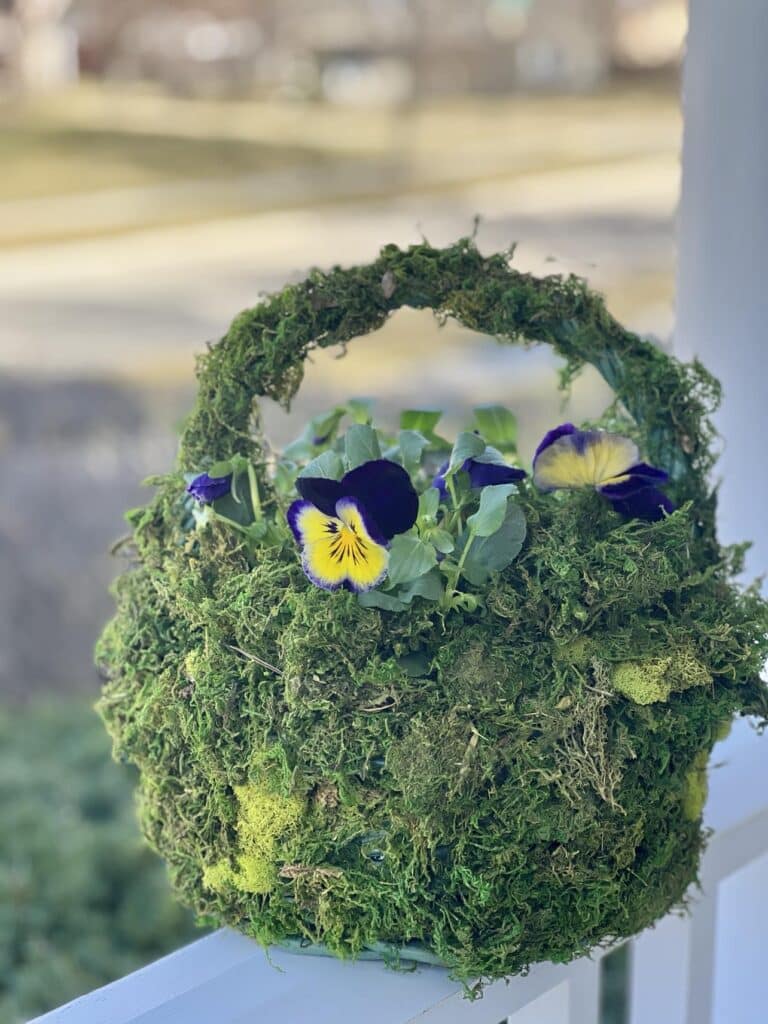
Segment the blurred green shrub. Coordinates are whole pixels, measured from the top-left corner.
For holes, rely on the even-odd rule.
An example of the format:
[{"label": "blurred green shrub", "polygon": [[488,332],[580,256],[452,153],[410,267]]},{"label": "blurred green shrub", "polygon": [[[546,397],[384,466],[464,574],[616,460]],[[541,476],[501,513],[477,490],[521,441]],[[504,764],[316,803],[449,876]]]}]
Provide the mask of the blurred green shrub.
[{"label": "blurred green shrub", "polygon": [[40,706],[0,708],[0,1024],[15,1024],[133,970],[197,936],[191,916],[172,900],[161,861],[143,845],[133,815],[133,772],[112,762],[103,726],[93,711],[80,701],[52,701]]}]

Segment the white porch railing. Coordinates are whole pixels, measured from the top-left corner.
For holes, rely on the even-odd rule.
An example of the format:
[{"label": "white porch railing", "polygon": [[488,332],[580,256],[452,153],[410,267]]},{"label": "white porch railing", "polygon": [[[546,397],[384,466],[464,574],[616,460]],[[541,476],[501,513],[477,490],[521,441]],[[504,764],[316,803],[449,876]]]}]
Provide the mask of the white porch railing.
[{"label": "white porch railing", "polygon": [[[564,966],[537,964],[527,977],[488,985],[481,1000],[470,1003],[443,969],[425,966],[412,974],[396,973],[375,962],[348,963],[273,950],[268,957],[257,944],[231,931],[223,929],[139,971],[37,1019],[38,1024],[366,1024],[497,1024],[507,1018],[511,1024],[599,1024],[600,956]],[[768,947],[768,736],[759,737],[742,721],[728,740],[715,748],[705,823],[715,831],[704,858],[701,875],[703,892],[691,892],[692,912],[688,917],[670,916],[632,942],[628,1024],[764,1024],[767,1015],[762,995],[764,976],[763,953]]]}]

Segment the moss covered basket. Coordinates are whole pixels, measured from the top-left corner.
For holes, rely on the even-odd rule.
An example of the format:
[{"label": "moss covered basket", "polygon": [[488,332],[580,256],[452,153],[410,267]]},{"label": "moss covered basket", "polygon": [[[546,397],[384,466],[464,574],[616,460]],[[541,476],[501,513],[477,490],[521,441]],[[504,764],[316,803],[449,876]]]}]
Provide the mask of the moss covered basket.
[{"label": "moss covered basket", "polygon": [[[684,365],[621,327],[581,280],[554,276],[539,279],[513,270],[507,254],[485,257],[465,239],[447,249],[386,247],[371,265],[316,273],[237,316],[226,336],[200,359],[198,400],[184,428],[177,471],[154,480],[157,494],[147,507],[130,512],[132,565],[116,582],[117,613],[100,640],[96,657],[106,680],[100,707],[118,756],[140,768],[140,818],[149,843],[166,859],[177,893],[205,919],[229,923],[264,944],[292,944],[345,957],[368,956],[444,963],[461,979],[506,977],[540,960],[567,961],[594,946],[636,933],[680,902],[698,875],[708,754],[735,714],[765,715],[768,702],[759,674],[768,653],[766,607],[758,592],[734,584],[744,548],[723,549],[716,540],[712,412],[719,399],[718,385],[699,364]],[[266,509],[272,500],[268,449],[259,425],[256,396],[268,396],[287,406],[300,385],[306,353],[371,333],[398,307],[428,308],[505,343],[548,342],[565,361],[566,379],[590,362],[617,396],[606,423],[633,435],[647,457],[667,470],[676,511],[657,522],[623,521],[593,491],[546,495],[520,488],[529,533],[517,561],[491,578],[476,608],[445,613],[420,600],[401,613],[361,606],[353,593],[313,588],[291,547],[266,548],[258,557],[218,522],[191,532],[184,522],[184,478],[240,451],[254,465]]]}]

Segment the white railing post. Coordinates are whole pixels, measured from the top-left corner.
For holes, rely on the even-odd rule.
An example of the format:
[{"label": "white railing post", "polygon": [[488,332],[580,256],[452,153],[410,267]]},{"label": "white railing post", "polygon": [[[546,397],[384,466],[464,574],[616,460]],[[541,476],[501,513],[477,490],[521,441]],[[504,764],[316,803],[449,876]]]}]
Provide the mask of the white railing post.
[{"label": "white railing post", "polygon": [[675,345],[682,357],[697,355],[723,383],[725,399],[717,422],[727,445],[718,469],[723,477],[719,520],[724,541],[751,539],[756,542],[748,565],[753,576],[768,568],[768,524],[765,513],[768,483],[765,471],[764,438],[768,437],[768,402],[764,377],[768,366],[768,27],[768,4],[761,0],[690,0],[690,23],[683,89],[684,135],[682,188],[679,218],[679,259]]}]

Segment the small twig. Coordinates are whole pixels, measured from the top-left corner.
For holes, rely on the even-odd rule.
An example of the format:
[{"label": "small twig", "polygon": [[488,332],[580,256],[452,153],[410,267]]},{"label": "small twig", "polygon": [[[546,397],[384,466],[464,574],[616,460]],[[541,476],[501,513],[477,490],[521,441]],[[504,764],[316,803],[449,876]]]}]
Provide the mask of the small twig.
[{"label": "small twig", "polygon": [[282,676],[283,672],[278,668],[260,657],[244,650],[241,648],[234,645],[226,644],[225,646],[249,660],[251,660],[263,667],[273,672],[278,676]]}]

